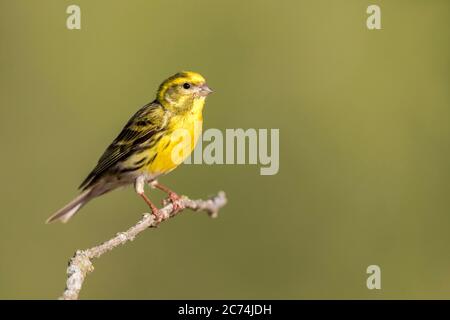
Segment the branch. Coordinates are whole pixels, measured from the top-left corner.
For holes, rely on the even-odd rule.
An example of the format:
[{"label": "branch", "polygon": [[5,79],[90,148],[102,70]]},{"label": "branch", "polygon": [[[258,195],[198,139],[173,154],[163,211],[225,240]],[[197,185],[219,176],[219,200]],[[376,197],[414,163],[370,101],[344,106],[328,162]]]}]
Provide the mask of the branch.
[{"label": "branch", "polygon": [[196,211],[206,211],[210,217],[214,218],[218,216],[218,212],[227,202],[226,196],[224,192],[219,192],[217,195],[207,200],[192,200],[184,196],[176,202],[180,209],[174,212],[172,203],[167,204],[159,211],[162,217],[161,221],[155,220],[153,215],[148,213],[144,214],[141,220],[124,232],[117,233],[116,236],[97,246],[84,250],[77,250],[74,256],[70,259],[67,271],[67,277],[66,288],[62,295],[59,299],[64,300],[77,300],[83,284],[87,275],[94,270],[92,260],[100,257],[107,252],[134,239],[139,234],[149,228],[158,227],[160,223],[170,218],[175,216],[186,208]]}]

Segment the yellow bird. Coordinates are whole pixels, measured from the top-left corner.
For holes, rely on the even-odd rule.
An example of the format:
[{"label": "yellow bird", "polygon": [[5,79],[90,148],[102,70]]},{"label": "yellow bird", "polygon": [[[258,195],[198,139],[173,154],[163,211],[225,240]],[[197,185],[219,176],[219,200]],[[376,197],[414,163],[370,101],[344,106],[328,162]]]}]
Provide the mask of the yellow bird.
[{"label": "yellow bird", "polygon": [[169,198],[175,205],[180,196],[156,181],[157,177],[174,169],[191,153],[201,133],[202,121],[202,111],[206,98],[212,91],[207,85],[205,80],[200,74],[193,72],[180,72],[165,80],[158,89],[156,99],[152,102],[144,106],[133,115],[117,137],[109,146],[100,158],[96,166],[79,187],[83,192],[77,197],[50,217],[47,223],[57,220],[66,222],[83,206],[90,200],[122,186],[134,184],[137,194],[141,196],[149,206],[157,220],[161,219],[157,208],[144,193],[144,186],[147,182],[169,194]]}]

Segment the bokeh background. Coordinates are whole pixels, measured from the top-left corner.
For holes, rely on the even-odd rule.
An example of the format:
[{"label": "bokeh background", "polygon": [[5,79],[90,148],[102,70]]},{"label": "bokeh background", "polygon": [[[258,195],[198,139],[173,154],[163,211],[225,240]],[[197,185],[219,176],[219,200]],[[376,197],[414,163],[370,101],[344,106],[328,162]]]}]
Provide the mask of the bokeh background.
[{"label": "bokeh background", "polygon": [[[280,128],[280,172],[273,176],[260,176],[257,165],[184,165],[160,181],[194,198],[207,196],[224,189],[230,201],[217,220],[187,212],[95,261],[95,272],[86,280],[81,299],[251,298],[260,299],[363,298],[450,298],[450,112],[449,75],[450,1],[420,1],[316,1],[233,1],[182,0],[164,1],[0,1],[0,102],[1,164],[0,207],[0,298],[51,299],[58,297],[64,288],[66,263],[75,250],[92,246],[133,225],[147,208],[130,188],[109,194],[90,203],[69,224],[44,225],[45,219],[77,194],[76,188],[92,168],[103,151],[137,109],[152,100],[160,81],[180,70],[196,70],[204,75],[215,92],[208,100],[204,113],[205,128]],[[382,31],[369,31],[366,27],[366,7],[372,3],[382,6]],[[66,7],[72,3],[81,6],[82,30],[66,29]],[[381,266],[382,290],[366,289],[366,267],[373,264]],[[159,200],[163,194],[152,190],[151,197]]]}]

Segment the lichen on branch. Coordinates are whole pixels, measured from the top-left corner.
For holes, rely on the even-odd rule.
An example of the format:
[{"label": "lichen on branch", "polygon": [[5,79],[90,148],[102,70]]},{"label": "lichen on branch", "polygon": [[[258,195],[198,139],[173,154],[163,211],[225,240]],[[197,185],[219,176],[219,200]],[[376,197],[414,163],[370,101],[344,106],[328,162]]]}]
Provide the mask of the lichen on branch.
[{"label": "lichen on branch", "polygon": [[205,211],[209,216],[213,218],[217,217],[220,209],[228,202],[224,192],[219,192],[217,195],[207,200],[192,200],[186,197],[183,197],[177,201],[178,210],[174,210],[173,204],[169,203],[159,210],[162,219],[159,221],[154,218],[154,215],[148,213],[144,214],[141,220],[127,230],[116,234],[116,236],[98,245],[85,250],[77,250],[74,256],[70,259],[67,271],[67,277],[66,288],[60,299],[65,300],[74,300],[78,299],[82,286],[87,275],[94,270],[92,260],[100,257],[107,252],[134,239],[138,235],[149,228],[158,227],[164,221],[177,215],[187,208],[197,211]]}]

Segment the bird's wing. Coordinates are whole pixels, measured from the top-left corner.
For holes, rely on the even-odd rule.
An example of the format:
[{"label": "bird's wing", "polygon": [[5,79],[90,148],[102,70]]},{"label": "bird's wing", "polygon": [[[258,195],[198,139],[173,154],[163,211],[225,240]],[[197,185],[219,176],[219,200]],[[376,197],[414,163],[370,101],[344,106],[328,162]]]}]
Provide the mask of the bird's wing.
[{"label": "bird's wing", "polygon": [[118,163],[125,160],[130,156],[145,142],[149,140],[158,132],[164,129],[167,124],[167,120],[168,114],[166,109],[157,102],[153,102],[146,105],[133,115],[117,137],[109,146],[100,158],[97,165],[78,188],[86,189],[95,183],[101,176]]}]

